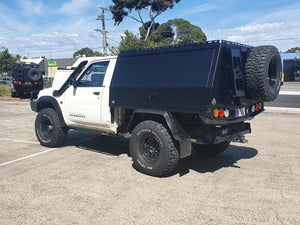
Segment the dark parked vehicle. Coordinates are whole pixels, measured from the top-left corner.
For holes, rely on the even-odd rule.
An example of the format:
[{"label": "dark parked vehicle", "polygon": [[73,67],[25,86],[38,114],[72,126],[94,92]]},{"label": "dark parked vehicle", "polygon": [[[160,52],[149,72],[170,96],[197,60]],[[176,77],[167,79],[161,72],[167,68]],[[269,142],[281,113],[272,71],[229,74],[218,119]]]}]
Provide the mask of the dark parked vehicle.
[{"label": "dark parked vehicle", "polygon": [[43,74],[40,69],[40,65],[35,63],[29,62],[21,62],[23,63],[18,63],[12,77],[13,77],[11,96],[14,97],[20,97],[29,94],[33,91],[39,91],[43,89],[43,78],[42,76]]},{"label": "dark parked vehicle", "polygon": [[0,85],[11,85],[12,82],[12,78],[10,77],[2,77],[4,78],[0,79]]},{"label": "dark parked vehicle", "polygon": [[294,81],[300,77],[300,61],[299,57],[294,58],[296,59],[287,59],[283,60],[283,65],[284,81]]}]

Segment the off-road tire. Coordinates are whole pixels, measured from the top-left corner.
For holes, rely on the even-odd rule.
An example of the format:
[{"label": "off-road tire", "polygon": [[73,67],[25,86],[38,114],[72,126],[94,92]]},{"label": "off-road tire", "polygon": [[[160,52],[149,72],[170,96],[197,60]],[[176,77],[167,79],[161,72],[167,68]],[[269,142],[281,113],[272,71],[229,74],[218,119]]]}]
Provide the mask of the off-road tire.
[{"label": "off-road tire", "polygon": [[11,91],[11,97],[14,98],[19,97],[18,93],[15,91]]},{"label": "off-road tire", "polygon": [[280,89],[282,76],[281,70],[281,60],[280,55],[277,48],[273,46],[260,46],[252,49],[247,59],[245,67],[246,90],[251,99],[258,101],[273,101],[278,95]]},{"label": "off-road tire", "polygon": [[153,121],[143,121],[135,127],[132,133],[130,141],[130,153],[132,157],[133,161],[133,166],[139,171],[146,174],[153,176],[163,176],[167,175],[177,167],[179,160],[179,152],[176,148],[172,139],[166,128],[161,124],[157,122]]},{"label": "off-road tire", "polygon": [[227,142],[222,142],[218,144],[209,144],[205,145],[197,144],[192,144],[192,147],[199,153],[203,155],[210,156],[214,156],[219,154],[224,151],[229,147],[230,143],[231,142],[225,141]]},{"label": "off-road tire", "polygon": [[35,129],[36,135],[41,145],[48,147],[58,147],[62,145],[65,141],[66,140],[68,131],[67,128],[62,127],[61,123],[57,114],[55,110],[51,108],[45,108],[40,111],[37,116],[35,122]]},{"label": "off-road tire", "polygon": [[28,77],[30,81],[35,82],[40,80],[42,76],[40,71],[39,70],[35,68],[31,68],[28,72]]}]

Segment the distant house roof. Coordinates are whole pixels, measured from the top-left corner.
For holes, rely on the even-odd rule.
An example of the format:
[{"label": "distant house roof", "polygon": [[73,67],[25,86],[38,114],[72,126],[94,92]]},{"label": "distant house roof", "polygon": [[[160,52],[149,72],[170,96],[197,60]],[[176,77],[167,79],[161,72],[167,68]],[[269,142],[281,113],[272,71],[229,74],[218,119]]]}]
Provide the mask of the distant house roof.
[{"label": "distant house roof", "polygon": [[38,64],[44,60],[44,58],[40,57],[39,58],[27,59],[22,59],[19,61],[24,62],[30,62]]},{"label": "distant house roof", "polygon": [[65,68],[70,67],[76,62],[78,58],[63,58],[59,59],[47,59],[47,64],[50,61],[56,61],[57,63],[57,67],[60,68]]}]

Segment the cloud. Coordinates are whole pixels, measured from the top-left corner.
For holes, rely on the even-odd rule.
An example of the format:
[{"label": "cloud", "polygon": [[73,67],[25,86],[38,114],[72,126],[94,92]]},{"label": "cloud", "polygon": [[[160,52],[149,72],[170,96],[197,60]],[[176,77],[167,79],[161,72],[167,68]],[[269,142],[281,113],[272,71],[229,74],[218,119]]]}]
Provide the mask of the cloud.
[{"label": "cloud", "polygon": [[285,24],[282,22],[280,23],[272,23],[258,24],[243,26],[235,28],[229,29],[229,31],[252,32],[264,31],[272,29],[271,30],[277,29],[275,30],[277,30]]},{"label": "cloud", "polygon": [[[91,0],[72,0],[70,1],[64,2],[61,7],[58,11],[58,13],[62,14],[66,14],[70,15],[74,14],[78,14],[78,12],[83,12],[87,9],[91,7],[93,5],[93,1]],[[96,9],[96,6],[95,7]]]},{"label": "cloud", "polygon": [[254,24],[226,29],[219,29],[215,32],[209,32],[208,35],[209,39],[217,39],[215,40],[224,39],[230,41],[236,42],[253,45],[255,46],[260,45],[274,45],[279,48],[280,51],[285,51],[292,47],[300,46],[300,37],[299,33],[300,27],[300,23],[296,22],[277,22],[273,23]]},{"label": "cloud", "polygon": [[225,20],[221,26],[227,26],[231,24],[236,24],[237,20],[242,25],[226,28],[216,29],[218,30],[207,29],[207,35],[209,40],[218,40],[222,39],[256,46],[261,45],[274,45],[281,51],[285,51],[293,47],[300,46],[300,36],[299,32],[300,28],[299,18],[300,12],[300,4],[291,4],[277,8],[272,8],[272,10],[266,10],[263,12],[258,11],[246,13],[246,12],[241,15],[229,15]]},{"label": "cloud", "polygon": [[182,14],[183,16],[187,16],[192,15],[198,13],[209,11],[216,8],[216,7],[210,4],[206,3],[204,4],[199,5],[192,9],[184,12]]},{"label": "cloud", "polygon": [[46,12],[47,12],[45,5],[44,6],[43,1],[39,0],[33,0],[35,1],[29,0],[25,0],[27,1],[21,0],[17,0],[17,3],[19,7],[20,8],[23,15],[28,16],[34,16],[43,14]]}]

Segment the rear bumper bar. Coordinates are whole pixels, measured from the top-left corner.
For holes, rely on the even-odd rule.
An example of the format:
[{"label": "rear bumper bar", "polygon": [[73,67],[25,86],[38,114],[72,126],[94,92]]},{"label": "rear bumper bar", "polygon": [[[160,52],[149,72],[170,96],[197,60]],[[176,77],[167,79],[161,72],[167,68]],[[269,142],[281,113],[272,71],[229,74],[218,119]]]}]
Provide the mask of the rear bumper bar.
[{"label": "rear bumper bar", "polygon": [[214,135],[213,139],[211,141],[207,141],[203,139],[191,139],[191,141],[192,143],[203,144],[203,145],[208,144],[218,144],[222,142],[229,141],[235,141],[240,140],[243,136],[244,135],[248,133],[251,133],[251,130],[250,123],[239,123],[233,125],[218,127],[215,128]]}]

